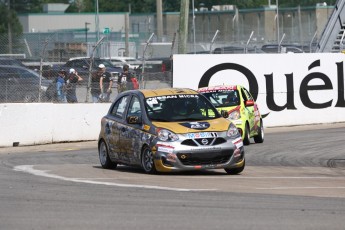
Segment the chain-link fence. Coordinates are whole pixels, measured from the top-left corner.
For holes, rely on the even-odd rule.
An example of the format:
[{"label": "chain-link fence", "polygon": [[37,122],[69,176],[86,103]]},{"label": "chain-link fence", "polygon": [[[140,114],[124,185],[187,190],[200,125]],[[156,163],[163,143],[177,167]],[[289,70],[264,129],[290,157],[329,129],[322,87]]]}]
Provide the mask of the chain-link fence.
[{"label": "chain-link fence", "polygon": [[[40,76],[37,72],[18,66],[8,66],[0,65],[0,103],[29,103],[34,102],[73,103],[81,103],[104,102],[109,102],[107,101],[103,101],[102,96],[104,94],[99,93],[96,95],[97,101],[94,100],[92,92],[94,90],[99,91],[99,83],[88,85],[88,77],[82,77],[81,81],[74,82],[70,82],[68,77],[63,79],[63,86],[59,85],[62,82],[58,80],[58,75],[50,80]],[[133,73],[136,78],[138,78],[140,88],[150,89],[161,88],[168,88],[172,86],[172,72],[162,72],[158,73],[151,73],[137,74]],[[111,88],[110,99],[112,102],[119,92],[119,86],[116,79],[111,79],[113,83]]]},{"label": "chain-link fence", "polygon": [[[0,72],[1,82],[0,103],[7,102],[25,102],[36,101],[45,102],[58,101],[56,80],[58,76],[58,72],[69,59],[80,57],[93,57],[109,59],[114,56],[131,56],[139,59],[142,66],[145,62],[145,67],[134,71],[140,83],[140,88],[159,88],[172,86],[172,67],[167,68],[164,58],[168,59],[174,54],[178,53],[178,37],[179,13],[164,15],[164,24],[162,33],[154,28],[156,23],[154,15],[136,15],[130,16],[130,37],[126,39],[123,31],[113,31],[102,35],[102,42],[97,41],[98,33],[84,30],[58,30],[50,32],[36,33],[25,33],[21,36],[12,36],[11,41],[8,34],[0,34],[0,53],[10,56],[9,50],[16,54],[25,66],[34,71],[26,74],[22,67],[4,69],[3,65],[7,65],[0,62]],[[313,52],[315,46],[332,11],[330,7],[317,8],[313,7],[299,8],[300,7],[280,9],[278,17],[275,9],[259,9],[206,12],[200,11],[190,15],[188,36],[186,49],[188,53],[261,53],[284,52]],[[79,103],[92,102],[92,97],[90,93],[89,77],[94,69],[82,66],[84,72],[82,76],[84,80],[75,84],[75,94]],[[113,84],[111,100],[118,94],[117,84]],[[163,34],[160,38],[158,34]]]}]

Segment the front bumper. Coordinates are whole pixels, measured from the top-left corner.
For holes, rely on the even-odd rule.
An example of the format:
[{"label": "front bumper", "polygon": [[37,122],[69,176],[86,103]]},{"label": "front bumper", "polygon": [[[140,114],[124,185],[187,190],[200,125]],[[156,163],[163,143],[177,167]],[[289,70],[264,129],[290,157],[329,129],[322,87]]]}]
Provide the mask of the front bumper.
[{"label": "front bumper", "polygon": [[242,140],[240,137],[236,139],[225,139],[226,141],[220,144],[217,143],[217,138],[209,145],[198,145],[198,143],[202,143],[202,139],[193,139],[193,142],[198,146],[191,146],[192,144],[191,139],[182,141],[177,143],[158,142],[153,149],[154,149],[154,161],[157,171],[164,172],[186,171],[208,169],[233,168],[243,167],[244,161],[244,150]]}]

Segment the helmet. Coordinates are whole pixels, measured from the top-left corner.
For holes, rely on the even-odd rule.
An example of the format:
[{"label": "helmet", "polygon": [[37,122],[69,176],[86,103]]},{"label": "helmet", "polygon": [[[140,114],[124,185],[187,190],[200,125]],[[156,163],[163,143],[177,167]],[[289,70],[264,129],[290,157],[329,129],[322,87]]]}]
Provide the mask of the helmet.
[{"label": "helmet", "polygon": [[70,75],[72,73],[75,73],[75,69],[71,68],[69,71]]},{"label": "helmet", "polygon": [[105,68],[105,65],[104,64],[99,64],[98,68],[103,68],[101,69]]}]

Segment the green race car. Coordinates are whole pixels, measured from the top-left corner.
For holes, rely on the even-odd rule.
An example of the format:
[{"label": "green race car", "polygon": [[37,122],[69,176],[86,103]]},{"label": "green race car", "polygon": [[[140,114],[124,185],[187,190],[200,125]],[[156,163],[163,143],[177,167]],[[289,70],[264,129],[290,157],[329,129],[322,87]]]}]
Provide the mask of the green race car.
[{"label": "green race car", "polygon": [[245,145],[250,145],[250,139],[254,138],[255,143],[262,143],[264,140],[264,128],[262,118],[258,106],[254,100],[252,96],[248,90],[242,86],[238,85],[221,85],[219,86],[214,86],[206,87],[198,89],[199,93],[203,95],[216,107],[218,111],[224,110],[228,112],[229,116],[228,118],[235,124],[241,134],[243,141]]}]

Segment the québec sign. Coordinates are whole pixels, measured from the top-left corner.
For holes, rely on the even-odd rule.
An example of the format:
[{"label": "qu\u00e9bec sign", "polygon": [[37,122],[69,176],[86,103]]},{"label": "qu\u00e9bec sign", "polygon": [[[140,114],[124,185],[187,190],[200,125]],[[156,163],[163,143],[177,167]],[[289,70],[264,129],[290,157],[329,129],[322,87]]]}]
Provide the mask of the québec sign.
[{"label": "qu\u00e9bec sign", "polygon": [[[219,55],[174,55],[174,66],[173,87],[184,87],[196,89],[202,87],[214,85],[229,85],[238,84],[246,86],[257,101],[259,105],[261,113],[265,115],[265,123],[272,126],[338,122],[345,121],[344,67],[345,54],[254,54],[226,55],[223,54]],[[185,67],[188,62],[188,71]]]}]

